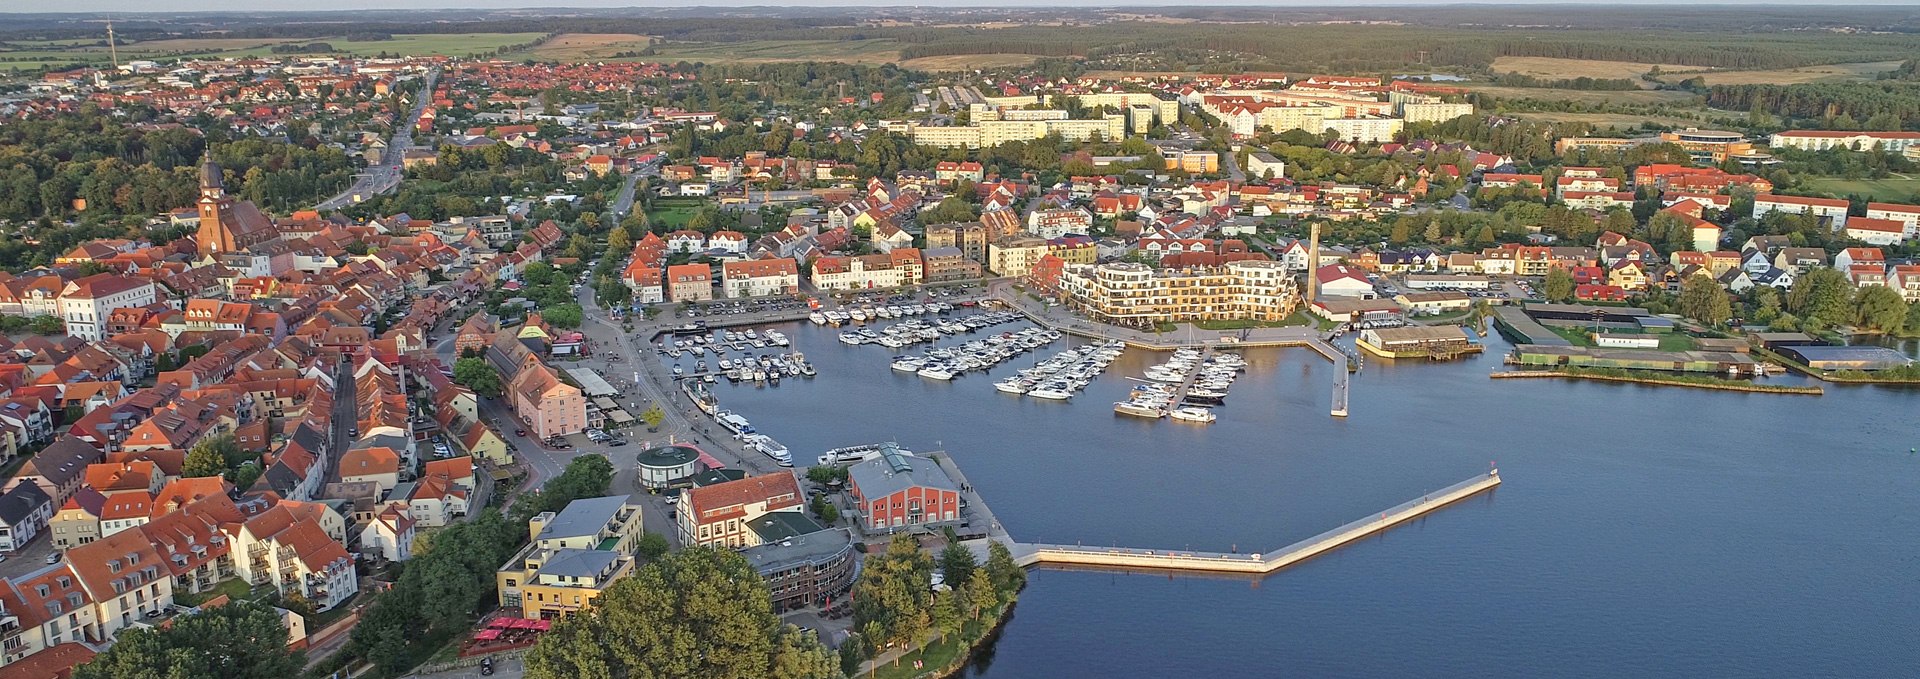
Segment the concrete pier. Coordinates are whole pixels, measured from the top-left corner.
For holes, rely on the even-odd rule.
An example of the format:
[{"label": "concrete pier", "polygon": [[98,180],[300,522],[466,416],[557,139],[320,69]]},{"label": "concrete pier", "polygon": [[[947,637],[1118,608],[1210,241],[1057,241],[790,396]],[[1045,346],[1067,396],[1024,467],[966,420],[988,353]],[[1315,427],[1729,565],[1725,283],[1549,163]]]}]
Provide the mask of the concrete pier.
[{"label": "concrete pier", "polygon": [[1428,513],[1452,503],[1494,488],[1502,482],[1496,469],[1383,511],[1352,522],[1271,552],[1243,554],[1180,550],[1161,550],[1071,545],[1017,543],[1008,545],[1017,564],[1024,566],[1076,566],[1264,574],[1292,565]]}]

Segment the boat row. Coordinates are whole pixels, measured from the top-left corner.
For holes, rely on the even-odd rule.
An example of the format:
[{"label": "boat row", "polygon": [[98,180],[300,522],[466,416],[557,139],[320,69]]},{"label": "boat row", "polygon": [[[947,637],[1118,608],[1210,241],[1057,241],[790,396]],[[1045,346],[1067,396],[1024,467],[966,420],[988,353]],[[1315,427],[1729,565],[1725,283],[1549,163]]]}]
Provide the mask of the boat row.
[{"label": "boat row", "polygon": [[1006,393],[1021,394],[1041,400],[1066,400],[1093,382],[1124,350],[1124,344],[1115,339],[1099,344],[1091,344],[1066,350],[1014,375],[994,383],[996,390]]},{"label": "boat row", "polygon": [[814,377],[818,372],[800,351],[783,355],[762,355],[744,357],[737,361],[722,359],[719,364],[720,372],[731,382],[737,383],[745,381],[778,383],[783,377]]},{"label": "boat row", "polygon": [[673,358],[679,358],[685,355],[704,357],[710,352],[715,356],[723,355],[730,351],[744,353],[756,349],[790,346],[791,340],[782,333],[771,329],[760,331],[748,329],[743,332],[717,331],[711,334],[702,334],[677,336],[670,341],[663,340],[655,347],[660,354]]},{"label": "boat row", "polygon": [[849,322],[866,322],[872,320],[903,318],[920,315],[949,313],[955,309],[954,304],[943,302],[929,302],[922,304],[876,305],[849,306],[843,309],[827,311],[815,311],[809,314],[809,320],[817,325],[843,325]]},{"label": "boat row", "polygon": [[1210,423],[1216,420],[1216,414],[1207,406],[1222,403],[1232,383],[1245,368],[1244,358],[1236,354],[1224,353],[1205,358],[1196,350],[1180,349],[1165,362],[1148,368],[1145,372],[1146,379],[1133,388],[1128,399],[1114,403],[1115,413],[1157,419],[1162,417],[1193,423]]},{"label": "boat row", "polygon": [[924,356],[904,355],[897,357],[890,365],[894,371],[913,372],[923,377],[940,380],[950,380],[969,371],[985,371],[1019,354],[1035,350],[1062,337],[1059,332],[1041,328],[1028,328],[1019,331],[1005,332],[982,339],[972,340],[957,346],[931,349]]},{"label": "boat row", "polygon": [[973,332],[991,327],[1021,320],[1021,316],[1010,312],[994,312],[956,319],[910,320],[877,330],[870,328],[860,328],[840,333],[839,340],[848,345],[877,344],[891,348],[900,348],[919,343],[936,341],[943,335],[955,335]]}]

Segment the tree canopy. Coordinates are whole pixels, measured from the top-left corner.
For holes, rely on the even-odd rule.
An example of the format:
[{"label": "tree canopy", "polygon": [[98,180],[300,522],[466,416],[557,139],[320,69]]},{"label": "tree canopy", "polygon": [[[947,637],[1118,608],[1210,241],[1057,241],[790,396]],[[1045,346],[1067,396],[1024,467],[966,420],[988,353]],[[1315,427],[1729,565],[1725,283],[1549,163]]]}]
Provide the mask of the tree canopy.
[{"label": "tree canopy", "polygon": [[115,643],[91,662],[75,668],[75,679],[176,679],[192,677],[220,677],[226,679],[282,679],[298,675],[305,665],[305,654],[288,650],[289,636],[277,611],[263,604],[238,601],[176,618],[167,627],[130,629],[122,632]]},{"label": "tree canopy", "polygon": [[472,357],[457,359],[453,368],[455,382],[467,387],[477,394],[484,396],[497,396],[503,393],[504,387],[500,373],[493,365],[483,358]]},{"label": "tree canopy", "polygon": [[841,677],[838,663],[812,635],[778,621],[766,585],[743,556],[729,550],[698,546],[657,559],[607,589],[591,607],[562,619],[526,656],[526,676],[530,679],[660,678],[664,679],[825,679]]}]

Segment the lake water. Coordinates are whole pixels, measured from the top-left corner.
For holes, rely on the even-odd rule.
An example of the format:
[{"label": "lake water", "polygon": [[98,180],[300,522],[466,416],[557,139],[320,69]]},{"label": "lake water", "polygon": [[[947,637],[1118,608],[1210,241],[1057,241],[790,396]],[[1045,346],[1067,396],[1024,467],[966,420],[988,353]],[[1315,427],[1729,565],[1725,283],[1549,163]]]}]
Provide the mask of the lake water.
[{"label": "lake water", "polygon": [[803,323],[782,326],[822,375],[769,388],[717,385],[719,400],[808,460],[831,447],[893,439],[914,450],[947,449],[1017,540],[1172,548],[1267,551],[1499,466],[1502,487],[1303,564],[1258,579],[1038,570],[1001,638],[967,673],[979,677],[1356,676],[1912,676],[1920,666],[1920,474],[1919,390],[1829,385],[1821,398],[1552,380],[1490,380],[1507,345],[1494,335],[1484,356],[1447,364],[1371,360],[1354,380],[1349,419],[1328,416],[1332,365],[1307,349],[1249,350],[1250,365],[1210,427],[1116,416],[1109,406],[1159,354],[1132,350],[1072,402],[1046,402],[995,392],[990,382],[1032,362],[1019,357],[991,372],[943,383],[889,370],[887,348],[839,344],[836,330]]}]

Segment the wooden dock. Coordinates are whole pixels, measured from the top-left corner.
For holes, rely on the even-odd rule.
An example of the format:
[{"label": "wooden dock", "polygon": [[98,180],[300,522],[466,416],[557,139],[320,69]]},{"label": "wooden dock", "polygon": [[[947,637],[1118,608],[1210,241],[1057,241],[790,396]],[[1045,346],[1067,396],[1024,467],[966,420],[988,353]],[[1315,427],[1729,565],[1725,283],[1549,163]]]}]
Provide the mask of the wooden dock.
[{"label": "wooden dock", "polygon": [[1024,566],[1093,567],[1260,574],[1269,573],[1343,546],[1396,525],[1422,516],[1450,504],[1494,488],[1502,482],[1496,469],[1361,519],[1349,523],[1271,552],[1247,554],[1181,550],[1164,550],[1049,544],[1014,543],[1009,546],[1017,564]]}]

